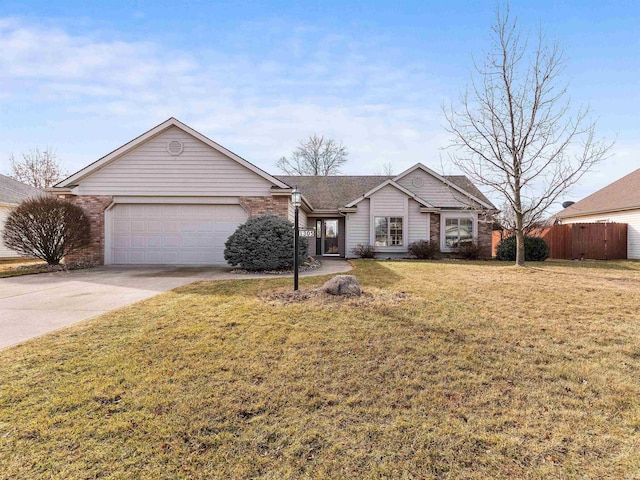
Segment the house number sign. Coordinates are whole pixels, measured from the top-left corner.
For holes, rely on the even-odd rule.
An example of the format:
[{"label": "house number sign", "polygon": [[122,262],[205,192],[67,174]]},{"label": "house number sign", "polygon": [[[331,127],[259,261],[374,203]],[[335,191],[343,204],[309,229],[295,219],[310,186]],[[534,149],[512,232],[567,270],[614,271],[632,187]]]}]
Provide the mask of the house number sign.
[{"label": "house number sign", "polygon": [[315,229],[299,229],[299,237],[315,237]]}]

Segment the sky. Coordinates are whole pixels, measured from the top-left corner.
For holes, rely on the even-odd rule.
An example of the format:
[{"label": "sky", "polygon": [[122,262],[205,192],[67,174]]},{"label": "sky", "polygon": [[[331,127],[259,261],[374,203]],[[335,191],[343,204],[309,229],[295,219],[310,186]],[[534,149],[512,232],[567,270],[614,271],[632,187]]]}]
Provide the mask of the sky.
[{"label": "sky", "polygon": [[[450,140],[441,106],[455,103],[469,81],[474,62],[488,49],[497,3],[493,1],[250,1],[58,1],[0,0],[0,173],[10,173],[9,158],[35,148],[53,148],[65,169],[71,174],[172,116],[272,174],[278,174],[275,162],[313,132],[342,142],[350,152],[343,174],[376,174],[390,162],[397,174],[418,162],[446,175],[458,173],[448,160]],[[591,171],[560,201],[580,199],[640,167],[640,1],[567,1],[510,1],[511,14],[525,30],[543,29],[548,38],[559,41],[568,62],[562,80],[568,82],[572,106],[589,105],[598,124],[597,135],[615,143],[610,157]],[[486,191],[498,206],[500,198]]]}]

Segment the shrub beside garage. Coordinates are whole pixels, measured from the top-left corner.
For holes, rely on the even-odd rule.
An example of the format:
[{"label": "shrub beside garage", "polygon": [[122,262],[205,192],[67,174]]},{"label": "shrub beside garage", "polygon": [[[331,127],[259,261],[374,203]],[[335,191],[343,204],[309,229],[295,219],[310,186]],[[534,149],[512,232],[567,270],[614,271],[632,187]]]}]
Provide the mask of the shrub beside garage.
[{"label": "shrub beside garage", "polygon": [[[293,224],[287,220],[274,215],[266,215],[253,218],[238,227],[225,244],[224,258],[230,265],[237,266],[248,271],[263,271],[291,269],[293,265],[294,229]],[[298,259],[301,264],[308,257],[308,242],[306,238],[299,238]]]}]

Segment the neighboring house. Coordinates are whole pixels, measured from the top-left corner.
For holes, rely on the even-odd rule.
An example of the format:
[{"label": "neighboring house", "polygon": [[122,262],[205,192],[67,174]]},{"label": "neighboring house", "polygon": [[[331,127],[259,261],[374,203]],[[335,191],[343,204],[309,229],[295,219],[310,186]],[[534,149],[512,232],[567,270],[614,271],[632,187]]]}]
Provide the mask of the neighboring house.
[{"label": "neighboring house", "polygon": [[582,223],[597,222],[624,223],[628,224],[627,235],[627,258],[632,259],[640,259],[640,168],[578,202],[573,204],[556,214],[556,219],[561,223]]},{"label": "neighboring house", "polygon": [[490,257],[491,235],[491,215],[496,208],[463,176],[442,177],[420,163],[397,176],[356,176],[308,177],[272,176],[175,119],[171,118],[57,184],[51,191],[85,208],[91,218],[93,240],[91,246],[68,260],[103,264],[224,264],[224,244],[230,234],[249,218],[264,214],[274,214],[293,220],[294,210],[291,204],[291,192],[296,185],[304,196],[299,218],[301,228],[317,228],[317,239],[310,242],[311,254],[350,257],[356,244],[372,244],[383,257],[406,256],[408,243],[421,239],[434,239],[444,251],[454,251],[459,243],[478,241],[485,257]]},{"label": "neighboring house", "polygon": [[7,176],[0,174],[0,259],[13,258],[21,256],[14,251],[6,247],[2,239],[2,234],[6,220],[13,209],[24,200],[41,195],[45,192],[15,180]]}]

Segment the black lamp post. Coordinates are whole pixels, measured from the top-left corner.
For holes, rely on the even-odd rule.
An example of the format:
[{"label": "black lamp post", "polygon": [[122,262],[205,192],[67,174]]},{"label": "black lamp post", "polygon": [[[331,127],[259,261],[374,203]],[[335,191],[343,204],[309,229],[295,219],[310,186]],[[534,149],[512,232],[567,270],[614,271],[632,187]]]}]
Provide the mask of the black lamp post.
[{"label": "black lamp post", "polygon": [[299,234],[299,208],[301,205],[301,193],[296,186],[291,194],[292,204],[295,210],[294,219],[294,291],[298,291],[298,282],[299,278],[298,265],[298,256]]}]

